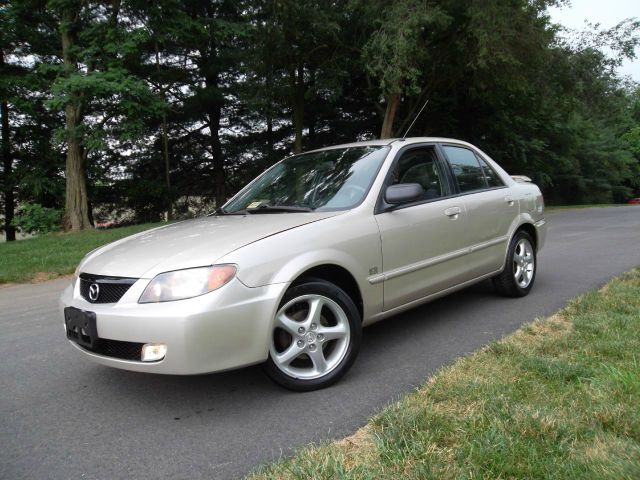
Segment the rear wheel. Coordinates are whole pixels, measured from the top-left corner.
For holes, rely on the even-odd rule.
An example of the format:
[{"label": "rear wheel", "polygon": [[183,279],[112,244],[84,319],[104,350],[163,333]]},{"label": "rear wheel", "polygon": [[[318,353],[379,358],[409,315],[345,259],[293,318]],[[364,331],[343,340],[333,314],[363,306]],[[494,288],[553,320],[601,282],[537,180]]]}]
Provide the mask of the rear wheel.
[{"label": "rear wheel", "polygon": [[504,270],[497,276],[493,278],[493,282],[496,289],[502,295],[514,297],[521,297],[527,295],[531,289],[534,283],[536,273],[537,263],[536,254],[533,241],[530,235],[524,231],[518,231],[511,240],[507,255],[507,259]]},{"label": "rear wheel", "polygon": [[353,363],[358,353],[361,340],[361,321],[359,313],[351,298],[341,289],[332,283],[322,280],[311,279],[289,289],[285,295],[275,316],[271,337],[269,357],[265,367],[268,374],[275,382],[291,390],[306,391],[327,387],[344,375]]}]

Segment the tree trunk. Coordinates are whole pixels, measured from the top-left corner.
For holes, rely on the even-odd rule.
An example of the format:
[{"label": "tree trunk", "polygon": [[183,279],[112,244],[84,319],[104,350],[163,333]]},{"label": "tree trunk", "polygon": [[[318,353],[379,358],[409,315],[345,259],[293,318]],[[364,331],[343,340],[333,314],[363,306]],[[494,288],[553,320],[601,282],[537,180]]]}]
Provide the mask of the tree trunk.
[{"label": "tree trunk", "polygon": [[[307,149],[314,149],[318,147],[317,143],[316,130],[316,117],[315,113],[316,109],[314,103],[311,103],[310,108],[306,109],[307,111],[308,136]],[[309,84],[308,88],[312,102],[316,100],[316,87],[315,83],[316,73],[316,68],[311,68],[309,76]]]},{"label": "tree trunk", "polygon": [[[4,177],[4,210],[5,224],[4,228],[6,236],[6,241],[15,241],[15,228],[11,225],[14,215],[15,206],[14,189],[12,174],[13,161],[10,142],[9,113],[8,103],[5,98],[0,101],[0,109],[2,141],[1,149]],[[3,53],[0,49],[0,67],[4,65],[4,60]]]},{"label": "tree trunk", "polygon": [[387,99],[387,104],[380,136],[381,139],[392,138],[394,135],[394,131],[393,126],[400,97],[399,94],[391,94]]},{"label": "tree trunk", "polygon": [[314,111],[313,107],[308,109],[309,114],[308,117],[308,130],[309,128],[308,134],[307,149],[310,150],[317,148],[316,124],[316,120]]},{"label": "tree trunk", "polygon": [[268,105],[266,109],[267,133],[267,153],[268,165],[270,166],[273,160],[274,154],[274,143],[273,116],[274,116],[273,99],[274,90],[273,85],[273,73],[271,63],[269,63],[269,67],[266,76],[266,89],[268,97]]},{"label": "tree trunk", "polygon": [[[167,126],[166,113],[162,113],[162,142],[163,160],[165,175],[165,181],[167,196],[167,211],[166,215],[168,221],[173,219],[173,201],[171,188],[170,165],[168,139],[168,130]],[[158,80],[160,83],[160,71],[159,50],[158,43],[155,41],[155,54],[156,68],[158,75]],[[166,102],[165,93],[165,89],[161,87],[161,93],[163,102]]]},{"label": "tree trunk", "polygon": [[[210,140],[211,152],[213,160],[213,178],[214,182],[216,207],[220,207],[225,203],[226,199],[225,185],[226,181],[225,168],[219,132],[222,113],[222,103],[219,99],[209,102],[209,107],[207,112],[210,135]],[[210,64],[205,68],[209,71],[205,78],[205,85],[208,90],[215,90],[219,88],[219,79],[217,73],[211,69]]]},{"label": "tree trunk", "polygon": [[[210,134],[210,145],[213,162],[213,179],[215,191],[215,201],[217,209],[226,202],[226,182],[225,167],[219,132],[223,106],[225,100],[220,88],[220,75],[217,64],[218,60],[217,56],[220,47],[213,27],[208,27],[209,39],[207,46],[201,50],[202,58],[202,63],[198,65],[200,71],[204,73],[206,90],[210,95],[206,110],[207,117]],[[206,15],[211,21],[217,17],[219,5],[214,2],[204,2]]]},{"label": "tree trunk", "polygon": [[68,139],[68,143],[66,163],[66,190],[64,227],[68,230],[78,231],[91,228],[91,225],[88,212],[88,202],[85,165],[83,157],[82,147],[79,140],[75,134],[81,122],[78,118],[79,110],[75,105],[68,104],[65,109],[67,119],[66,123]]},{"label": "tree trunk", "polygon": [[269,112],[267,118],[267,157],[269,160],[269,165],[274,155],[274,141],[273,122],[273,118],[271,112]]},{"label": "tree trunk", "polygon": [[302,149],[302,136],[304,116],[304,96],[305,92],[304,77],[304,68],[301,64],[297,69],[293,68],[290,70],[289,79],[291,94],[291,101],[293,125],[295,135],[294,146],[294,153],[301,153]]},{"label": "tree trunk", "polygon": [[[69,100],[65,107],[67,143],[68,143],[66,163],[66,191],[64,227],[75,231],[91,228],[88,212],[88,199],[87,192],[86,171],[79,131],[82,123],[82,101],[78,94],[72,91],[69,95]],[[61,26],[61,36],[64,66],[67,75],[77,74],[77,65],[73,52],[76,41],[76,24],[78,13],[68,9],[64,15],[63,26]]]},{"label": "tree trunk", "polygon": [[167,194],[167,220],[173,220],[173,202],[171,186],[170,169],[169,149],[168,142],[168,132],[167,127],[166,114],[162,114],[162,136],[163,154],[165,175],[165,179]]},{"label": "tree trunk", "polygon": [[219,133],[221,113],[221,105],[216,103],[209,111],[210,142],[213,159],[213,173],[215,189],[215,195],[216,207],[220,207],[226,202],[225,184],[226,180],[225,175],[224,163]]}]

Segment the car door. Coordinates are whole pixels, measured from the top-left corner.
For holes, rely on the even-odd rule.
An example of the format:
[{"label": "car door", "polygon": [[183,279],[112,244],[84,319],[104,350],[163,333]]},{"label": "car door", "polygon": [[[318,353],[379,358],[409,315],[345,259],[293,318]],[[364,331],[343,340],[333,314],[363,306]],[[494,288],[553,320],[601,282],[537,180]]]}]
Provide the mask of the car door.
[{"label": "car door", "polygon": [[[384,280],[384,311],[389,310],[445,289],[464,281],[466,268],[464,257],[466,244],[465,237],[467,216],[462,199],[452,197],[452,185],[447,168],[437,152],[435,145],[420,145],[407,147],[399,152],[383,187],[375,217],[380,230],[383,260],[383,273],[377,277]],[[419,183],[424,189],[423,197],[410,204],[393,207],[384,202],[384,191],[388,186],[402,183]]]},{"label": "car door", "polygon": [[497,174],[486,161],[470,148],[453,144],[442,144],[441,147],[451,169],[461,201],[467,214],[468,236],[470,252],[466,261],[473,278],[493,272],[501,268],[508,243],[508,233],[511,224],[518,214],[518,204],[509,194],[509,190]]}]

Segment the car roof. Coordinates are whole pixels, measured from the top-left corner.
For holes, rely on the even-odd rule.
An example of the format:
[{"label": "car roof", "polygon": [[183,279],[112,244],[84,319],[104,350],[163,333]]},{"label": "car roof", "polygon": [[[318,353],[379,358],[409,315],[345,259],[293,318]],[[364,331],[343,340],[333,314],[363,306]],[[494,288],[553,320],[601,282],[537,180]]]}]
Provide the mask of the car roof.
[{"label": "car roof", "polygon": [[442,143],[455,143],[474,147],[467,142],[460,140],[450,138],[438,137],[410,137],[405,139],[399,138],[381,139],[348,143],[344,144],[329,146],[313,150],[311,152],[334,149],[355,147],[378,146],[383,146],[390,145],[397,142],[398,143],[406,144],[435,142]]}]

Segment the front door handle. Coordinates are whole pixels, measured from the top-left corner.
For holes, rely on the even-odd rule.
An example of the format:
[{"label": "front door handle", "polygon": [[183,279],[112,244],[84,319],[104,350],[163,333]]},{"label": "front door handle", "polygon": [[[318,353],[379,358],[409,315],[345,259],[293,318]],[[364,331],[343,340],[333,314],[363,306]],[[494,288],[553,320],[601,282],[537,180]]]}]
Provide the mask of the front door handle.
[{"label": "front door handle", "polygon": [[453,219],[456,219],[461,212],[461,211],[460,207],[455,206],[453,207],[448,208],[444,211],[445,215],[446,215]]}]

